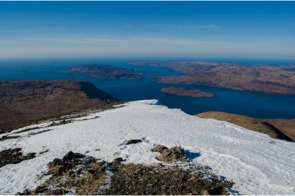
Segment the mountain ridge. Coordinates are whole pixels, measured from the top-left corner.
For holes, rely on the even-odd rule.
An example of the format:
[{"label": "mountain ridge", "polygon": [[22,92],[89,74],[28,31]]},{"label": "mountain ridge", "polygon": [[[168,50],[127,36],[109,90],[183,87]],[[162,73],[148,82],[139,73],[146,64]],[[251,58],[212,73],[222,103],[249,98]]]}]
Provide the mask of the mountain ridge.
[{"label": "mountain ridge", "polygon": [[[2,134],[1,136],[19,137],[1,141],[0,151],[15,147],[22,148],[22,154],[36,153],[35,157],[16,164],[5,165],[0,171],[0,194],[14,194],[28,188],[32,190],[47,179],[42,177],[42,173],[48,171],[47,164],[57,158],[61,158],[70,151],[85,154],[89,154],[95,158],[111,162],[116,158],[121,157],[124,165],[129,163],[150,165],[159,163],[158,154],[152,151],[159,143],[169,148],[181,145],[190,158],[190,164],[196,165],[200,164],[210,167],[213,173],[227,180],[233,181],[232,194],[295,194],[294,184],[295,180],[295,158],[293,153],[295,149],[294,143],[272,138],[264,134],[251,131],[230,123],[191,116],[178,109],[171,109],[161,105],[156,105],[157,100],[142,100],[122,104],[115,107],[115,109],[96,112],[85,117],[73,118],[69,124],[52,124],[49,131],[45,131],[50,122],[17,129],[8,134]],[[142,139],[141,143],[126,145],[130,139]],[[37,127],[25,132],[21,130]]]}]

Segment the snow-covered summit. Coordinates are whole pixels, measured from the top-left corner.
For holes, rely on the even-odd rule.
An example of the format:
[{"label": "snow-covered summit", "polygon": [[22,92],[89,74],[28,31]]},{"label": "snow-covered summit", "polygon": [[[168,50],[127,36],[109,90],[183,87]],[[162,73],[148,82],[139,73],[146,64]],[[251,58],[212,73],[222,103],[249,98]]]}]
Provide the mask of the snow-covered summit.
[{"label": "snow-covered summit", "polygon": [[[156,105],[157,100],[145,100],[126,103],[121,107],[92,114],[86,117],[74,119],[73,123],[49,127],[50,131],[41,132],[47,124],[35,125],[42,128],[20,133],[15,133],[26,128],[13,131],[9,136],[22,136],[16,139],[5,140],[0,142],[0,151],[12,148],[21,147],[25,153],[36,152],[36,157],[17,164],[11,164],[0,168],[0,194],[14,194],[25,189],[31,189],[42,183],[45,179],[37,177],[47,170],[47,163],[56,158],[60,158],[70,151],[84,153],[88,152],[97,158],[110,161],[117,157],[122,157],[128,162],[150,164],[157,163],[156,154],[150,150],[156,145],[161,144],[168,147],[181,146],[192,154],[198,155],[193,157],[193,163],[206,165],[211,167],[213,172],[236,183],[233,188],[240,194],[295,194],[295,143],[274,139],[266,135],[251,131],[226,122],[204,119],[188,115],[177,109],[169,109],[164,106]],[[123,146],[123,142],[130,139],[143,139],[142,144]]]}]

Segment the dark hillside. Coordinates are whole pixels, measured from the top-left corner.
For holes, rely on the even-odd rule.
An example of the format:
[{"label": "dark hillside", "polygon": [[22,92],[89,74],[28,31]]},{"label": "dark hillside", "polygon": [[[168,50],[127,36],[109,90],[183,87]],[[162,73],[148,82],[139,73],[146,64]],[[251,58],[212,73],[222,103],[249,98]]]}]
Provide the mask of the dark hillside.
[{"label": "dark hillside", "polygon": [[4,132],[13,126],[18,126],[23,123],[24,125],[29,122],[54,117],[92,108],[96,108],[103,107],[118,101],[116,98],[105,92],[96,88],[92,83],[83,81],[84,82],[66,81],[4,81],[0,83],[0,128],[1,132]]}]

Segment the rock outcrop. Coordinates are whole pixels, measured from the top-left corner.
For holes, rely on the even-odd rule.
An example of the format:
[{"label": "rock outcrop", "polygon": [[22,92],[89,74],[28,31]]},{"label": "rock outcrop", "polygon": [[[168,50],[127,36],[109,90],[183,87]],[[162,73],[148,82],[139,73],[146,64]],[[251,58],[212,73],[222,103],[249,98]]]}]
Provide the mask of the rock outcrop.
[{"label": "rock outcrop", "polygon": [[[97,159],[91,156],[85,155],[78,153],[69,152],[61,159],[57,158],[48,164],[49,170],[47,174],[52,176],[42,184],[33,190],[27,190],[17,194],[26,195],[32,194],[59,195],[69,194],[88,195],[86,194],[95,195],[99,194],[108,195],[162,195],[160,194],[168,195],[172,194],[177,195],[192,194],[196,195],[205,194],[213,194],[215,195],[228,194],[228,189],[232,187],[234,183],[229,181],[223,180],[211,173],[211,171],[201,166],[190,165],[186,169],[176,166],[172,166],[160,164],[152,165],[132,164],[122,164],[123,159],[119,157],[115,159],[110,163]],[[176,151],[172,149],[181,149],[178,147],[169,149],[174,152]],[[168,149],[166,147],[163,152]],[[160,145],[159,147],[155,149],[160,149]]]},{"label": "rock outcrop", "polygon": [[154,152],[158,152],[160,153],[159,160],[163,162],[171,162],[179,160],[179,161],[183,161],[187,162],[188,160],[188,159],[184,151],[181,147],[177,146],[169,149],[169,148],[166,147],[161,145],[157,145],[152,151]]}]

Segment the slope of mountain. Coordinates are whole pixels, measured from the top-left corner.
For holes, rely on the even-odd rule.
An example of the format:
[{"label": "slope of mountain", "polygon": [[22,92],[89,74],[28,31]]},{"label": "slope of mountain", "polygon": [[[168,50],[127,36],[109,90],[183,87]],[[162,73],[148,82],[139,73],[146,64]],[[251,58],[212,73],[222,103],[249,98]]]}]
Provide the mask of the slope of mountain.
[{"label": "slope of mountain", "polygon": [[97,89],[93,84],[88,82],[62,81],[38,81],[4,81],[0,82],[0,133],[6,130],[11,126],[17,125],[31,121],[40,120],[46,118],[63,115],[95,107],[103,106],[111,103],[117,101],[115,98],[101,90]]},{"label": "slope of mountain", "polygon": [[[188,115],[177,109],[169,109],[164,106],[156,105],[157,100],[146,100],[127,103],[115,109],[94,113],[86,117],[72,119],[72,123],[65,124],[46,128],[51,123],[46,123],[15,130],[8,134],[2,134],[0,137],[18,137],[1,141],[0,152],[12,148],[21,148],[23,154],[35,153],[35,157],[31,156],[26,160],[16,164],[9,164],[0,168],[0,194],[14,194],[25,189],[33,189],[44,182],[48,177],[41,176],[48,170],[47,164],[57,158],[61,158],[69,151],[83,153],[88,153],[101,160],[111,161],[122,156],[124,164],[133,163],[140,163],[148,165],[159,163],[158,153],[151,151],[158,143],[169,147],[182,146],[187,154],[193,165],[202,164],[211,168],[214,173],[235,183],[231,190],[231,194],[295,194],[295,143],[275,139],[263,134],[251,131],[241,127],[225,122],[208,119],[204,119]],[[129,139],[142,139],[141,143],[125,145]]]},{"label": "slope of mountain", "polygon": [[277,128],[285,134],[289,136],[294,142],[295,140],[295,119],[266,119],[265,121]]},{"label": "slope of mountain", "polygon": [[265,121],[259,119],[246,116],[223,112],[218,112],[213,111],[209,112],[206,112],[198,114],[197,116],[203,118],[210,119],[214,119],[224,121],[228,121],[226,122],[232,123],[245,128],[251,130],[266,134],[273,138],[280,139],[288,141],[295,141],[290,138],[290,137],[280,130],[269,123]]}]

